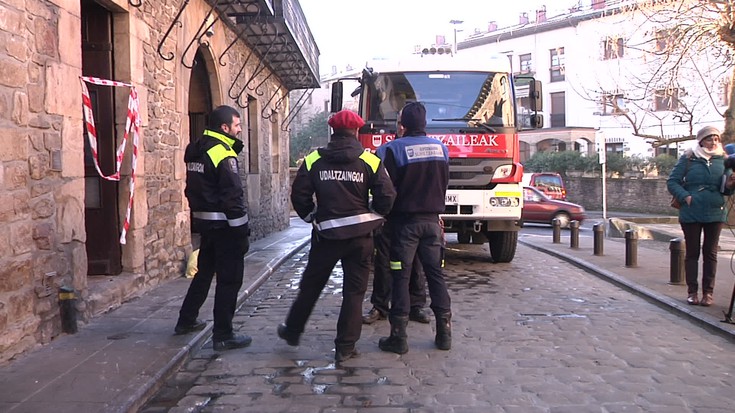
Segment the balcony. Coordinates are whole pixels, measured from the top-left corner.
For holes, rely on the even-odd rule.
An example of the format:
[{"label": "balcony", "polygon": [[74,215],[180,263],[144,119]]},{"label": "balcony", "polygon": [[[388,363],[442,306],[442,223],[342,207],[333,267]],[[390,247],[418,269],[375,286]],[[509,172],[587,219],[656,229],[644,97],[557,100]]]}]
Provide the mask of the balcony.
[{"label": "balcony", "polygon": [[229,1],[207,0],[209,4],[213,5],[224,21],[280,79],[287,90],[320,88],[318,63],[319,51],[309,28],[298,0],[247,0]]}]

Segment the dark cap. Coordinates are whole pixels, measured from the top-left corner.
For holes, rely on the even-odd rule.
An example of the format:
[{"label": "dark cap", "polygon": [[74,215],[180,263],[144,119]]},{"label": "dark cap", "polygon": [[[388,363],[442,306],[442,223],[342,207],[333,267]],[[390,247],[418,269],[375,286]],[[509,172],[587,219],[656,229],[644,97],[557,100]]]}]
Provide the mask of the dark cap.
[{"label": "dark cap", "polygon": [[328,123],[333,129],[358,129],[365,124],[364,120],[358,115],[354,112],[350,110],[341,110],[333,115],[329,118]]},{"label": "dark cap", "polygon": [[405,129],[410,132],[424,132],[426,125],[426,110],[423,104],[416,102],[408,102],[401,111],[400,122]]}]

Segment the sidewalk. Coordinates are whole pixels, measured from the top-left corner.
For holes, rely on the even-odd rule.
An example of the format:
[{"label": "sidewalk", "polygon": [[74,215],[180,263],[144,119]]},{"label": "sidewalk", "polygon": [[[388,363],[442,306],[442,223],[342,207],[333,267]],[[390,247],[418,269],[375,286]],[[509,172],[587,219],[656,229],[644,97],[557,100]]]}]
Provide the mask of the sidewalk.
[{"label": "sidewalk", "polygon": [[[214,286],[210,289],[210,296],[200,312],[200,317],[210,322],[204,330],[196,334],[173,336],[173,330],[178,316],[178,312],[191,280],[182,277],[165,283],[150,292],[80,326],[77,334],[60,336],[48,345],[23,355],[18,359],[0,367],[0,412],[27,413],[135,412],[158,389],[160,384],[197,350],[204,345],[211,345],[212,313]],[[311,227],[298,218],[292,218],[288,229],[253,242],[245,260],[245,276],[238,300],[239,306],[262,284],[279,265],[308,243]]]},{"label": "sidewalk", "polygon": [[[608,218],[607,236],[603,241],[603,256],[595,256],[593,235],[589,232],[579,237],[579,248],[574,249],[570,247],[570,234],[568,230],[562,231],[560,243],[554,244],[551,234],[547,237],[520,237],[520,243],[529,247],[562,259],[616,284],[696,323],[719,335],[735,341],[735,325],[723,321],[728,313],[735,280],[735,229],[725,225],[721,234],[716,285],[714,292],[714,305],[709,307],[691,306],[686,303],[687,290],[683,274],[681,284],[671,284],[669,242],[675,238],[683,238],[682,232],[676,219],[648,219],[624,218],[624,214],[617,214],[623,218]],[[624,237],[625,229],[635,229],[639,235],[637,255],[637,267],[625,267],[625,238],[610,237],[611,233]],[[590,226],[594,225],[594,221],[602,222],[601,218],[593,219],[585,225]],[[701,257],[700,259],[700,283],[701,281]]]}]

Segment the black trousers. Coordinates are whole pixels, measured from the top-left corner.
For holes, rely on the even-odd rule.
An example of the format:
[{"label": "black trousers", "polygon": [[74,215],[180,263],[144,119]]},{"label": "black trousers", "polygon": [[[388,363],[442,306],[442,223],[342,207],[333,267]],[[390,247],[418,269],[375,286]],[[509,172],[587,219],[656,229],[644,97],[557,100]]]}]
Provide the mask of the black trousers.
[{"label": "black trousers", "polygon": [[287,329],[295,333],[302,333],[315,305],[337,262],[341,261],[344,274],[342,294],[343,298],[337,324],[337,335],[335,341],[336,349],[345,350],[351,350],[360,337],[362,325],[362,303],[367,287],[373,249],[373,236],[369,235],[343,240],[330,240],[319,237],[316,231],[312,231],[311,244],[308,262],[300,282],[298,295],[291,307],[286,320]]},{"label": "black trousers", "polygon": [[[380,232],[376,234],[374,242],[375,246],[375,250],[373,270],[373,281],[370,303],[385,316],[389,314],[392,286],[392,276],[390,268],[390,251],[392,227],[391,222],[386,222]],[[413,262],[409,282],[409,289],[410,305],[411,309],[425,307],[427,299],[426,288],[426,278],[420,261],[417,254]]]},{"label": "black trousers", "polygon": [[[711,223],[680,223],[685,239],[685,276],[689,294],[697,293],[699,288],[698,281],[698,264],[700,253],[700,247],[703,256],[702,277],[702,293],[712,293],[714,289],[717,266],[717,256],[719,240],[722,227],[722,222],[713,222]],[[701,234],[704,233],[703,243],[701,241]]]},{"label": "black trousers", "polygon": [[236,308],[238,293],[243,281],[244,265],[244,255],[235,232],[230,228],[202,231],[198,259],[198,271],[192,280],[180,311],[178,324],[183,325],[193,324],[199,315],[199,311],[206,299],[213,279],[216,273],[217,278],[214,302],[214,317],[213,340],[226,340],[233,336],[232,322]]},{"label": "black trousers", "polygon": [[443,242],[443,235],[438,216],[433,220],[429,220],[425,217],[400,219],[393,222],[393,236],[391,242],[390,262],[393,278],[392,307],[389,313],[393,316],[407,316],[410,309],[409,281],[413,261],[417,255],[423,265],[426,276],[431,301],[430,308],[437,314],[451,312],[451,302],[441,265]]}]

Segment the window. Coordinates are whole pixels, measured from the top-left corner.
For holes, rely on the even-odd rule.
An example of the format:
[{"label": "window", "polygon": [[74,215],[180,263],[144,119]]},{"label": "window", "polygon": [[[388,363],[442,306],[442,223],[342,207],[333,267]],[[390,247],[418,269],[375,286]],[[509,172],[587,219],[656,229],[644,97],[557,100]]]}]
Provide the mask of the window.
[{"label": "window", "polygon": [[669,49],[670,45],[669,44],[669,40],[672,35],[671,30],[658,30],[655,35],[655,52],[665,52]]},{"label": "window", "polygon": [[606,60],[622,58],[624,55],[624,39],[619,37],[609,37],[604,39],[602,44],[603,50],[603,59]]},{"label": "window", "polygon": [[524,54],[519,56],[520,62],[520,72],[523,73],[528,73],[532,72],[532,61],[531,54]]},{"label": "window", "polygon": [[624,143],[622,142],[617,142],[613,143],[606,143],[606,150],[607,154],[615,153],[616,154],[622,154],[624,151]]},{"label": "window", "polygon": [[621,94],[604,94],[602,97],[602,115],[615,115],[627,112],[627,110],[625,107],[625,97]]},{"label": "window", "polygon": [[657,90],[654,94],[654,111],[674,111],[679,109],[680,105],[679,101],[680,89],[676,88],[668,88],[666,89],[661,89]]},{"label": "window", "polygon": [[564,46],[559,48],[551,49],[550,52],[550,82],[565,81],[564,64]]},{"label": "window", "polygon": [[551,112],[550,117],[551,127],[566,127],[565,114],[565,92],[558,92],[550,94],[551,102]]},{"label": "window", "polygon": [[280,173],[280,154],[281,150],[280,145],[280,128],[278,120],[278,113],[274,111],[271,114],[271,118],[269,118],[271,125],[271,173],[276,174]]},{"label": "window", "polygon": [[247,144],[248,150],[248,173],[255,174],[259,173],[259,167],[258,122],[259,117],[257,107],[257,99],[252,96],[248,95],[247,118],[247,132],[248,140]]}]

